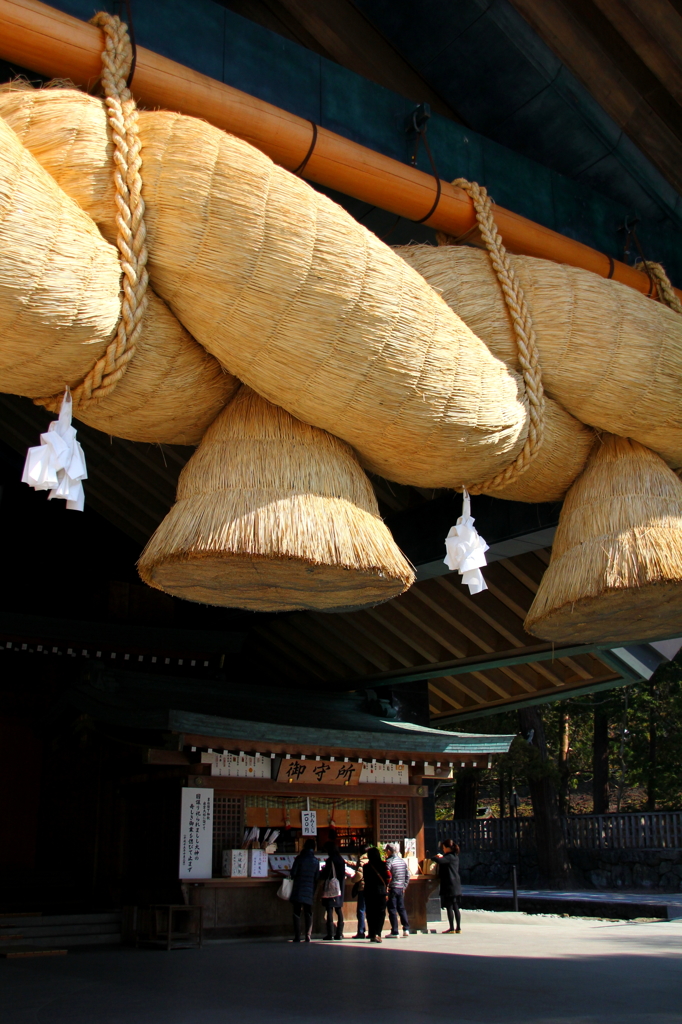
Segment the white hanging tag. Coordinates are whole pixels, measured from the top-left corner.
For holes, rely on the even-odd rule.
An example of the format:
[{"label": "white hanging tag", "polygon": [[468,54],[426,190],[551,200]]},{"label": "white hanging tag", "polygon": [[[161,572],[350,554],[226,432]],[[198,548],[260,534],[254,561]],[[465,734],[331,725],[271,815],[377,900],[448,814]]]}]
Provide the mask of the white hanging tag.
[{"label": "white hanging tag", "polygon": [[66,388],[58,419],[51,422],[46,433],[40,435],[40,445],[28,450],[21,481],[38,490],[50,490],[48,499],[59,498],[65,500],[67,509],[84,511],[84,490],[81,481],[87,478],[85,458],[81,445],[76,439],[76,431],[71,424],[73,406],[70,391]]},{"label": "white hanging tag", "polygon": [[459,571],[462,577],[461,582],[469,587],[470,594],[476,594],[488,588],[480,570],[486,563],[485,553],[488,549],[488,545],[480,536],[474,527],[475,520],[471,515],[471,506],[469,493],[464,488],[462,514],[458,519],[456,525],[452,527],[445,541],[446,551],[445,563],[450,570]]}]

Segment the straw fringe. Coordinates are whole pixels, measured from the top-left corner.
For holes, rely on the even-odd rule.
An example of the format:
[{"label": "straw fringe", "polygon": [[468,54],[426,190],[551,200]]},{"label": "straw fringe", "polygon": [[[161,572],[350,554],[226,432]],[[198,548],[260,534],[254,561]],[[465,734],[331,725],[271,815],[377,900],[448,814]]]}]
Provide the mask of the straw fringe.
[{"label": "straw fringe", "polygon": [[[271,405],[244,387],[207,431],[201,446],[180,474],[177,502],[141,554],[139,573],[148,584],[193,600],[264,610],[309,607],[329,609],[388,600],[409,588],[415,576],[379,517],[375,494],[349,446],[330,435],[295,420],[283,410]],[[305,566],[319,568],[314,578],[305,575]]]},{"label": "straw fringe", "polygon": [[[295,559],[314,566],[334,566],[349,570],[379,574],[403,584],[398,592],[402,592],[413,578],[404,560],[399,557],[389,531],[367,510],[350,506],[348,499],[310,494],[291,494],[284,498],[273,499],[274,487],[250,489],[238,494],[216,492],[194,495],[176,503],[140,559],[140,572],[144,579],[153,585],[153,567],[158,563],[193,560],[218,556],[225,560],[231,555],[246,555],[250,558],[275,559]],[[398,596],[392,591],[383,600]],[[147,569],[151,569],[152,579],[147,577]]]},{"label": "straw fringe", "polygon": [[568,640],[577,635],[584,639],[646,639],[646,630],[654,639],[679,626],[682,609],[682,483],[657,455],[636,442],[606,434],[601,437],[584,472],[571,489],[564,504],[549,564],[524,624],[534,634],[547,639]]}]

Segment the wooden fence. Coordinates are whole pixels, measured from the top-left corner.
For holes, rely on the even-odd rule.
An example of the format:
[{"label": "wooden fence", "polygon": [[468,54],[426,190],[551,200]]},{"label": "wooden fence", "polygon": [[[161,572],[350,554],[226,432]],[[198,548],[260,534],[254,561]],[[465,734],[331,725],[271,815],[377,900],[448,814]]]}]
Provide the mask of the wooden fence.
[{"label": "wooden fence", "polygon": [[490,818],[477,820],[438,820],[439,839],[452,838],[463,849],[498,850],[515,849],[518,841],[519,847],[526,849],[535,842],[534,818],[519,818],[515,821],[509,818],[499,819]]},{"label": "wooden fence", "polygon": [[[682,811],[664,812],[568,816],[561,819],[563,832],[567,847],[577,849],[682,849]],[[497,850],[515,849],[518,844],[521,849],[531,848],[535,841],[534,818],[494,819],[438,821],[439,838],[451,837],[464,849]]]}]

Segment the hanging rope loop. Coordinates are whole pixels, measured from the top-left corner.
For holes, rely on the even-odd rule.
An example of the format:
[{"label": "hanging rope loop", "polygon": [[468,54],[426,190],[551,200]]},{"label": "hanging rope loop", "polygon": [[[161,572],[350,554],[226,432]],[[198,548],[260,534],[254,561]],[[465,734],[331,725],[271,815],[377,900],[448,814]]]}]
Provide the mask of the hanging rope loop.
[{"label": "hanging rope loop", "polygon": [[[137,107],[128,86],[134,59],[134,52],[126,23],[106,12],[98,12],[91,23],[103,29],[106,46],[102,54],[102,85],[114,149],[113,160],[116,208],[117,245],[122,273],[121,315],[115,336],[82,383],[72,390],[74,411],[100,401],[112,392],[125,373],[135,353],[148,301],[147,291],[148,283],[145,208],[142,196],[141,162]],[[61,401],[61,394],[47,399],[37,399],[36,403],[54,410]]]},{"label": "hanging rope loop", "polygon": [[[538,455],[544,441],[544,417],[545,401],[541,370],[535,332],[523,290],[503,243],[493,216],[492,202],[485,188],[460,177],[451,183],[466,191],[472,200],[480,233],[489,253],[492,265],[499,281],[512,322],[529,409],[529,423],[528,434],[523,447],[512,464],[494,476],[480,483],[467,486],[467,490],[474,494],[502,489],[520,477],[528,468]],[[447,235],[438,234],[438,244],[453,244]]]}]

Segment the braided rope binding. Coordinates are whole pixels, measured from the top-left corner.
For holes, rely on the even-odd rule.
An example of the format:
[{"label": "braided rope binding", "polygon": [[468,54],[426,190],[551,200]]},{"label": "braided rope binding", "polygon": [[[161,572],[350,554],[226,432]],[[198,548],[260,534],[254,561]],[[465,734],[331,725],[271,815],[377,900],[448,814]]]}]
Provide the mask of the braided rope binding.
[{"label": "braided rope binding", "polygon": [[667,306],[679,314],[682,314],[682,303],[676,294],[672,285],[662,264],[646,260],[642,260],[635,268],[646,273],[655,285],[659,301]]},{"label": "braided rope binding", "polygon": [[[141,163],[137,107],[126,82],[131,68],[133,53],[127,27],[120,19],[105,12],[98,12],[90,22],[104,30],[105,49],[102,55],[102,83],[114,148],[113,158],[116,206],[117,242],[122,273],[122,292],[121,313],[116,334],[105,351],[85,378],[72,392],[74,410],[100,401],[113,391],[125,373],[135,351],[148,301],[147,290],[148,285],[145,208],[142,196]],[[61,395],[35,401],[54,411],[61,406]]]},{"label": "braided rope binding", "polygon": [[[529,406],[529,428],[525,443],[514,462],[494,476],[480,483],[466,486],[468,491],[474,494],[502,489],[522,475],[536,458],[544,441],[544,416],[545,400],[535,332],[522,287],[513,268],[494,219],[491,200],[485,188],[460,177],[451,183],[463,189],[472,199],[480,232],[487,248],[510,314],[517,345],[520,364]],[[439,233],[437,239],[439,244],[451,244],[449,236]]]},{"label": "braided rope binding", "polygon": [[[636,264],[636,269],[645,272],[656,287],[658,299],[661,303],[666,305],[678,314],[682,314],[682,303],[676,294],[671,282],[662,264],[656,262],[643,260]],[[682,467],[674,470],[678,478],[682,479]]]}]

